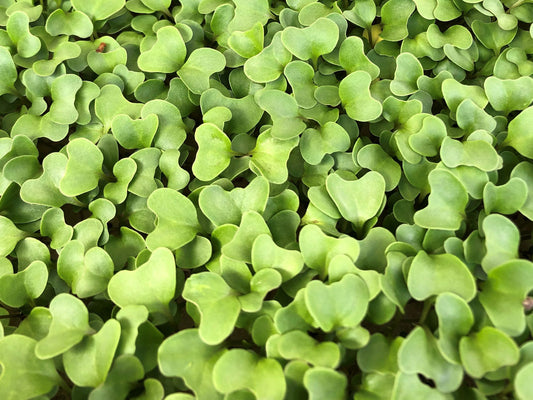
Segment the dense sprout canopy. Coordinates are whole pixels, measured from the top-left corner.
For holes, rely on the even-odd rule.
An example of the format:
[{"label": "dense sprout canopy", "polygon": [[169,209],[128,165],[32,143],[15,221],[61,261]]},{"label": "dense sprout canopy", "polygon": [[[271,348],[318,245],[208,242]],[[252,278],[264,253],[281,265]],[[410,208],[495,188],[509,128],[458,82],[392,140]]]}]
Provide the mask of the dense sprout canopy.
[{"label": "dense sprout canopy", "polygon": [[533,399],[533,241],[533,2],[521,0],[0,0],[0,399],[149,400],[434,400]]}]

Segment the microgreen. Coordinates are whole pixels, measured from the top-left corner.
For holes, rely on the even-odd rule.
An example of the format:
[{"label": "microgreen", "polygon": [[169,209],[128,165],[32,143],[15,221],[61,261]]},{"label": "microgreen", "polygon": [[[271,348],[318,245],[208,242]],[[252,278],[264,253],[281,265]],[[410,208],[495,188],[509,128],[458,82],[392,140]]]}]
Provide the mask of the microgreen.
[{"label": "microgreen", "polygon": [[353,1],[269,0],[0,0],[0,329],[0,398],[11,400],[66,398],[97,400],[281,400],[286,399],[337,400],[532,398],[533,269],[531,236],[533,216],[533,33],[530,3],[520,0],[359,0]]}]

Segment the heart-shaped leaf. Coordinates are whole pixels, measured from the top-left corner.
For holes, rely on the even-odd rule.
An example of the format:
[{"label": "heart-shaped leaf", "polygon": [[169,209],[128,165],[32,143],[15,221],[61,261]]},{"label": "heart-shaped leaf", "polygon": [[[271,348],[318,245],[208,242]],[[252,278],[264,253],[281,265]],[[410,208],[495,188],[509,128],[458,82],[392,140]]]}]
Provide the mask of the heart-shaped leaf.
[{"label": "heart-shaped leaf", "polygon": [[282,42],[281,36],[282,32],[277,32],[274,36],[271,43],[258,54],[246,60],[244,67],[244,71],[247,77],[251,80],[258,83],[264,83],[276,80],[283,72],[285,67],[292,60],[292,55],[285,47]]},{"label": "heart-shaped leaf", "polygon": [[239,315],[241,307],[234,290],[229,287],[222,277],[212,272],[203,272],[195,274],[186,280],[182,296],[196,306],[201,316],[199,331],[199,335],[203,342],[210,345],[218,345],[232,333]]},{"label": "heart-shaped leaf", "polygon": [[89,3],[82,0],[73,0],[72,5],[74,9],[83,13],[87,15],[92,19],[96,21],[104,20],[110,17],[119,11],[123,8],[125,4],[125,0],[96,0]]},{"label": "heart-shaped leaf", "polygon": [[157,217],[156,227],[154,231],[150,233],[146,239],[146,244],[149,249],[154,250],[160,247],[166,247],[172,250],[176,250],[194,239],[199,228],[196,211],[195,207],[189,199],[177,191],[167,188],[162,188],[154,191],[147,200],[148,207]]},{"label": "heart-shaped leaf", "polygon": [[207,345],[200,337],[197,329],[185,329],[176,334],[169,337],[162,343],[158,350],[158,361],[161,372],[166,376],[174,376],[182,378],[187,386],[193,391],[198,399],[210,399],[217,400],[222,399],[222,395],[216,391],[213,385],[213,368],[216,362],[225,351],[219,346]]},{"label": "heart-shaped leaf", "polygon": [[149,50],[141,52],[137,62],[141,71],[152,72],[173,73],[178,71],[185,61],[186,49],[183,38],[179,30],[173,26],[165,26],[156,31],[157,39],[153,45]]},{"label": "heart-shaped leaf", "polygon": [[398,96],[405,96],[414,93],[417,89],[417,81],[419,77],[423,75],[423,70],[422,66],[416,57],[410,53],[405,52],[399,55],[396,60],[396,68],[393,80],[390,85],[390,89],[392,93]]},{"label": "heart-shaped leaf", "polygon": [[508,133],[503,144],[512,147],[525,157],[533,158],[532,144],[533,136],[531,135],[529,127],[533,120],[533,107],[529,107],[518,114],[508,125]]},{"label": "heart-shaped leaf", "polygon": [[438,294],[448,292],[455,293],[467,301],[472,300],[476,294],[476,287],[474,278],[468,268],[462,261],[452,254],[445,254],[429,255],[424,251],[419,251],[413,260],[411,266],[407,280],[407,284],[410,294],[417,300],[421,301]]},{"label": "heart-shaped leaf", "polygon": [[0,300],[8,306],[18,308],[32,301],[40,296],[44,290],[48,279],[48,270],[46,264],[41,261],[37,260],[32,262],[29,266],[15,274],[8,274],[0,276]]},{"label": "heart-shaped leaf", "polygon": [[263,176],[271,182],[275,184],[282,184],[287,180],[288,176],[287,162],[291,152],[298,144],[298,137],[285,140],[281,140],[273,136],[270,130],[267,130],[258,136],[255,147],[251,153],[252,157],[250,160],[250,169],[258,175]]},{"label": "heart-shaped leaf", "polygon": [[295,138],[305,129],[306,125],[299,117],[297,100],[286,93],[279,90],[266,90],[258,91],[255,95],[255,99],[258,105],[271,116],[273,123],[270,133],[274,138],[285,140]]},{"label": "heart-shaped leaf", "polygon": [[458,230],[464,217],[464,211],[468,201],[468,194],[465,188],[461,182],[449,172],[441,169],[435,169],[429,173],[428,179],[431,189],[427,207],[414,213],[414,220],[416,224],[422,227],[432,229]]},{"label": "heart-shaped leaf", "polygon": [[349,117],[357,121],[365,122],[377,119],[382,114],[382,106],[380,102],[370,95],[370,86],[372,79],[371,75],[367,71],[354,71],[341,81],[339,88],[339,95],[343,105]]},{"label": "heart-shaped leaf", "polygon": [[127,115],[123,114],[119,114],[113,118],[111,127],[112,127],[113,134],[119,144],[126,149],[137,149],[150,147],[153,139],[157,131],[159,122],[157,115],[153,114],[150,114],[141,119],[134,120]]},{"label": "heart-shaped leaf", "polygon": [[351,181],[345,180],[337,174],[330,174],[326,180],[326,187],[330,196],[335,203],[339,211],[343,218],[353,223],[357,229],[361,229],[365,223],[376,215],[380,209],[385,197],[385,193],[386,183],[382,175],[377,172],[371,171],[359,179]]},{"label": "heart-shaped leaf", "polygon": [[61,9],[57,9],[51,13],[47,19],[45,28],[48,33],[53,36],[67,35],[70,36],[77,36],[81,38],[87,38],[93,33],[93,25],[91,20],[84,12],[76,11],[66,13]]},{"label": "heart-shaped leaf", "polygon": [[448,393],[452,392],[458,389],[463,378],[463,370],[461,366],[457,364],[448,362],[441,354],[437,345],[437,341],[431,333],[421,327],[416,327],[403,342],[398,351],[398,365],[401,372],[414,374],[419,373],[434,381],[437,389],[441,392]]},{"label": "heart-shaped leaf", "polygon": [[148,260],[136,269],[132,271],[123,270],[115,274],[109,282],[108,289],[109,296],[113,302],[121,307],[125,307],[129,305],[143,305],[151,312],[159,312],[169,316],[168,303],[174,298],[176,287],[176,272],[174,256],[168,249],[162,248],[158,248],[153,251]]},{"label": "heart-shaped leaf", "polygon": [[30,31],[29,18],[27,14],[21,11],[16,11],[10,15],[6,26],[7,32],[12,42],[17,46],[17,50],[20,55],[25,58],[31,57],[37,54],[41,47],[41,42],[38,37],[34,36]]},{"label": "heart-shaped leaf", "polygon": [[327,18],[319,18],[313,24],[306,28],[299,29],[294,27],[289,27],[283,30],[281,37],[283,44],[293,55],[302,60],[311,60],[315,66],[319,56],[330,53],[336,46],[339,36],[339,30],[336,24],[331,20]]},{"label": "heart-shaped leaf", "polygon": [[0,376],[0,396],[6,400],[27,399],[42,396],[49,392],[59,383],[60,379],[55,367],[53,360],[43,360],[36,357],[35,352],[36,341],[29,337],[18,334],[11,334],[0,339],[0,364],[2,367],[2,373]]},{"label": "heart-shaped leaf", "polygon": [[100,385],[105,381],[114,358],[115,351],[118,345],[120,337],[120,324],[114,319],[109,319],[95,335],[86,336],[83,341],[72,348],[63,355],[63,360],[65,371],[70,379],[77,385],[95,387]]},{"label": "heart-shaped leaf", "polygon": [[206,48],[200,48],[193,51],[189,56],[186,62],[181,67],[177,73],[184,83],[192,93],[201,94],[210,87],[209,80],[212,75],[223,70],[226,65],[226,60],[222,54],[214,49]]},{"label": "heart-shaped leaf", "polygon": [[215,178],[228,167],[233,153],[231,146],[231,142],[224,132],[215,125],[211,123],[204,123],[197,128],[195,132],[195,139],[198,144],[198,151],[192,167],[193,172],[198,179],[205,181],[209,181]]},{"label": "heart-shaped leaf", "polygon": [[469,375],[475,378],[480,378],[489,372],[498,370],[499,368],[516,364],[519,360],[519,351],[515,342],[504,333],[492,327],[486,326],[480,331],[464,337],[460,341],[460,350],[461,360],[465,370]]},{"label": "heart-shaped leaf", "polygon": [[518,336],[525,330],[525,321],[524,308],[522,303],[533,286],[533,264],[525,260],[511,260],[491,269],[488,273],[488,279],[482,286],[482,290],[479,296],[479,300],[496,328],[512,336]]},{"label": "heart-shaped leaf", "polygon": [[369,300],[369,296],[368,289],[364,281],[358,276],[351,274],[347,274],[339,281],[328,286],[321,282],[316,280],[312,281],[306,286],[305,293],[305,302],[309,312],[317,324],[323,331],[327,332],[339,327],[353,327],[358,325],[364,317],[367,311]]},{"label": "heart-shaped leaf", "polygon": [[342,400],[345,396],[346,387],[348,382],[345,375],[330,368],[318,367],[314,367],[306,371],[303,377],[303,382],[305,387],[309,393],[309,400],[317,400],[323,398],[327,398],[333,400]]},{"label": "heart-shaped leaf", "polygon": [[89,191],[97,187],[99,179],[102,174],[103,153],[92,143],[88,140],[83,138],[78,138],[73,140],[65,147],[68,155],[68,161],[66,165],[65,174],[59,182],[59,188],[62,194],[66,196],[76,196]]},{"label": "heart-shaped leaf", "polygon": [[52,315],[52,321],[47,336],[38,342],[35,348],[35,353],[37,357],[43,360],[50,359],[67,351],[74,346],[82,341],[84,336],[93,332],[89,325],[89,319],[88,312],[83,302],[70,294],[62,293],[52,299],[49,308]]},{"label": "heart-shaped leaf", "polygon": [[437,341],[437,346],[444,357],[450,362],[460,364],[459,346],[459,342],[462,337],[468,335],[474,323],[474,315],[465,300],[458,296],[450,292],[446,292],[437,296],[435,304],[435,310],[437,314],[439,322],[439,337]]},{"label": "heart-shaped leaf", "polygon": [[227,395],[233,392],[247,390],[251,392],[259,399],[281,400],[284,398],[286,390],[286,383],[282,368],[276,360],[269,358],[263,358],[253,352],[242,349],[232,349],[222,355],[215,364],[213,371],[213,382],[217,390],[222,393]]},{"label": "heart-shaped leaf", "polygon": [[58,275],[72,288],[72,292],[82,298],[92,296],[104,292],[110,279],[113,275],[113,262],[110,256],[102,249],[98,247],[94,247],[86,250],[82,242],[74,240],[68,243],[62,250],[58,259],[57,266]]},{"label": "heart-shaped leaf", "polygon": [[277,340],[277,348],[282,357],[287,360],[295,359],[304,360],[316,366],[320,366],[330,368],[336,368],[340,360],[340,356],[339,347],[335,343],[326,341],[324,342],[318,342],[302,331],[295,330],[281,335]]},{"label": "heart-shaped leaf", "polygon": [[14,83],[16,82],[18,74],[17,73],[16,68],[11,55],[8,49],[4,46],[0,46],[0,95],[3,95],[7,93],[11,93],[15,92]]}]

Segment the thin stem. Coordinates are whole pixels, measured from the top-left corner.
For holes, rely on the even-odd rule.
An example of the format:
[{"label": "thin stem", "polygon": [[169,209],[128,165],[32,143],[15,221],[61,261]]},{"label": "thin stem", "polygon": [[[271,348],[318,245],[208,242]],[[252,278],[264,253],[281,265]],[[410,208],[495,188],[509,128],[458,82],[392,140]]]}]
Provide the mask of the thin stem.
[{"label": "thin stem", "polygon": [[435,300],[433,299],[429,300],[426,300],[424,303],[423,309],[418,322],[419,325],[423,325]]},{"label": "thin stem", "polygon": [[529,1],[530,0],[519,0],[513,4],[509,7],[509,10],[513,9],[520,6]]},{"label": "thin stem", "polygon": [[24,315],[21,313],[18,314],[1,315],[0,314],[0,319],[6,319],[22,317]]},{"label": "thin stem", "polygon": [[60,379],[58,383],[61,389],[62,387],[63,391],[69,395],[71,395],[72,390],[70,387],[63,378],[64,377],[60,377]]},{"label": "thin stem", "polygon": [[166,16],[172,19],[174,18],[171,12],[167,9],[162,9],[164,10],[161,10]]}]

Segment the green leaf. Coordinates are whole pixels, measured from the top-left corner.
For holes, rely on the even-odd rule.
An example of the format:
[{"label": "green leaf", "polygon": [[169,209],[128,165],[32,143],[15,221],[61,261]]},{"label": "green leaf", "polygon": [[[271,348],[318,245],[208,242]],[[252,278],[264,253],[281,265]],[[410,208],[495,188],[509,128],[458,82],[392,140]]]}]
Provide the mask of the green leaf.
[{"label": "green leaf", "polygon": [[460,364],[459,346],[459,342],[462,337],[467,335],[474,324],[474,316],[472,311],[465,300],[458,296],[449,292],[438,294],[435,304],[435,310],[438,317],[439,325],[439,332],[437,345],[444,358],[450,362]]},{"label": "green leaf", "polygon": [[326,187],[328,192],[338,209],[343,218],[353,223],[357,229],[362,229],[363,225],[377,214],[380,209],[385,198],[385,193],[386,183],[382,175],[374,171],[370,171],[360,178],[352,181],[345,180],[338,174],[330,174],[326,180]]},{"label": "green leaf", "polygon": [[141,111],[142,105],[137,103],[132,103],[125,99],[119,87],[111,84],[109,85],[105,85],[101,90],[100,94],[95,101],[95,113],[98,118],[104,125],[104,132],[108,132],[111,127],[112,121],[115,116],[119,114],[124,114],[128,115],[132,118],[138,118]]},{"label": "green leaf", "polygon": [[476,289],[475,280],[468,268],[460,259],[451,254],[445,254],[429,255],[424,251],[419,251],[412,262],[407,279],[407,286],[413,298],[419,301],[424,300],[434,295],[447,292],[455,293],[467,301],[471,301],[476,296]]},{"label": "green leaf", "polygon": [[269,358],[263,358],[253,352],[242,349],[232,349],[221,356],[216,363],[213,370],[213,382],[217,390],[226,395],[236,391],[248,389],[258,400],[283,400],[286,392],[286,383],[282,368],[276,360]]},{"label": "green leaf", "polygon": [[121,307],[125,307],[129,305],[143,305],[151,312],[157,312],[165,314],[168,318],[168,303],[174,298],[176,287],[176,272],[174,256],[168,249],[162,248],[158,248],[154,250],[149,259],[136,269],[132,271],[123,270],[115,274],[109,282],[108,289],[109,296],[113,302]]},{"label": "green leaf", "polygon": [[153,45],[149,50],[142,51],[137,61],[140,71],[153,72],[172,73],[177,72],[184,63],[187,52],[183,38],[179,30],[173,26],[165,26],[156,31],[157,39]]},{"label": "green leaf", "polygon": [[483,268],[487,273],[492,269],[508,261],[519,258],[518,254],[520,239],[520,232],[513,222],[501,215],[495,214],[487,216],[482,223],[485,240],[486,253],[481,262]]},{"label": "green leaf", "polygon": [[97,187],[100,178],[102,174],[103,153],[95,145],[88,140],[83,138],[78,138],[73,140],[65,147],[68,155],[68,161],[66,165],[65,174],[59,182],[59,188],[62,194],[66,196],[76,196],[87,192]]},{"label": "green leaf", "polygon": [[113,167],[113,175],[115,176],[117,181],[108,183],[104,188],[104,197],[116,204],[122,203],[126,200],[128,187],[134,177],[137,170],[137,165],[133,159],[129,158],[125,158],[118,161]]},{"label": "green leaf", "polygon": [[166,376],[173,376],[182,378],[187,386],[195,393],[197,399],[211,399],[215,400],[222,399],[222,395],[216,391],[213,385],[213,368],[216,362],[225,351],[219,346],[212,346],[203,342],[198,333],[198,329],[185,329],[167,338],[161,345],[158,350],[158,361],[161,372]]},{"label": "green leaf", "polygon": [[460,344],[460,350],[461,360],[465,370],[469,375],[475,378],[480,378],[489,372],[495,371],[502,367],[514,365],[519,361],[519,351],[515,342],[504,333],[492,327],[486,326],[479,331],[461,339]]},{"label": "green leaf", "polygon": [[81,298],[88,297],[104,292],[110,279],[113,275],[113,262],[111,258],[102,248],[94,247],[86,250],[82,242],[74,240],[68,243],[62,250],[59,256],[57,264],[57,271],[59,276],[72,288],[72,292]]},{"label": "green leaf", "polygon": [[484,140],[469,140],[462,142],[446,137],[443,141],[440,151],[441,159],[444,165],[450,168],[454,168],[462,165],[475,167],[483,171],[491,171],[499,169],[502,163],[501,159],[492,145]]},{"label": "green leaf", "polygon": [[532,396],[533,396],[533,389],[532,384],[533,380],[533,364],[531,362],[519,369],[517,373],[514,378],[514,389],[518,399],[521,400],[526,400]]},{"label": "green leaf", "polygon": [[0,301],[11,307],[19,308],[26,304],[30,303],[41,295],[45,289],[48,278],[48,269],[45,263],[39,260],[35,260],[23,270],[19,270],[16,274],[8,274],[0,276]]},{"label": "green leaf", "polygon": [[526,322],[524,312],[524,308],[522,303],[530,291],[533,287],[533,264],[525,260],[511,260],[491,269],[487,274],[487,281],[482,284],[479,299],[490,319],[496,328],[512,336],[518,336],[523,332],[526,326]]},{"label": "green leaf", "polygon": [[76,11],[79,11],[89,16],[92,20],[97,21],[105,20],[122,9],[125,4],[125,0],[96,0],[89,3],[82,0],[72,0],[72,5]]},{"label": "green leaf", "polygon": [[115,351],[118,345],[120,337],[120,324],[114,319],[109,319],[96,334],[85,337],[83,341],[72,348],[63,355],[63,360],[65,371],[72,382],[79,386],[88,386],[95,387],[101,384],[105,381],[114,358]]},{"label": "green leaf", "polygon": [[91,400],[119,400],[127,397],[130,390],[136,386],[138,381],[142,379],[144,375],[143,367],[139,359],[131,355],[124,355],[117,357],[104,383],[93,390],[90,395]]},{"label": "green leaf", "polygon": [[283,358],[287,360],[304,360],[314,365],[329,368],[336,368],[340,360],[340,353],[338,345],[332,342],[327,341],[323,342],[319,342],[315,340],[307,334],[301,331],[295,330],[281,335],[277,340],[278,351]]},{"label": "green leaf", "polygon": [[246,31],[233,31],[228,40],[228,46],[240,56],[244,58],[248,59],[258,54],[263,50],[264,40],[264,36],[263,25],[258,21],[252,28]]},{"label": "green leaf", "polygon": [[473,42],[471,34],[466,27],[459,25],[451,25],[445,32],[441,32],[439,28],[436,24],[431,24],[427,29],[427,40],[430,45],[435,48],[441,48],[448,44],[460,49],[466,50],[470,48]]},{"label": "green leaf", "polygon": [[28,15],[21,11],[16,11],[9,16],[6,27],[7,32],[12,42],[16,45],[18,54],[22,57],[29,58],[37,54],[41,48],[41,42],[38,37],[31,34],[29,25],[30,21]]},{"label": "green leaf", "polygon": [[437,345],[437,341],[432,334],[422,327],[416,327],[403,342],[400,347],[398,353],[398,365],[401,372],[406,373],[414,374],[418,373],[434,381],[437,389],[441,392],[448,393],[453,392],[459,388],[463,378],[463,370],[461,366],[457,364],[448,362],[440,352]]},{"label": "green leaf", "polygon": [[293,55],[302,60],[310,60],[315,66],[319,56],[330,53],[336,46],[339,36],[339,30],[336,24],[331,20],[327,18],[319,18],[313,24],[306,28],[289,27],[283,30],[281,37],[283,44]]},{"label": "green leaf", "polygon": [[87,15],[82,12],[76,11],[66,13],[61,9],[57,9],[50,14],[46,21],[45,29],[48,33],[53,36],[67,35],[70,36],[77,36],[81,38],[87,38],[93,33],[93,25],[91,20]]},{"label": "green leaf", "polygon": [[302,254],[305,264],[310,268],[319,272],[321,278],[325,278],[328,274],[328,264],[334,257],[340,254],[346,254],[354,263],[359,255],[359,243],[352,237],[346,235],[336,238],[328,236],[316,225],[305,225],[300,232],[299,241],[300,250]]},{"label": "green leaf", "polygon": [[231,142],[224,132],[215,125],[211,123],[204,123],[197,128],[195,132],[195,139],[198,144],[198,151],[194,162],[192,168],[194,175],[199,179],[205,181],[210,181],[215,178],[227,168],[233,155],[231,147]]},{"label": "green leaf", "polygon": [[167,188],[162,188],[154,191],[148,198],[147,204],[149,209],[157,215],[156,229],[146,237],[147,248],[154,250],[159,247],[166,247],[172,250],[176,250],[194,239],[199,228],[196,211],[191,201],[180,193],[174,190]]},{"label": "green leaf", "polygon": [[353,72],[343,79],[339,86],[339,95],[346,112],[349,117],[357,121],[365,122],[377,119],[382,114],[382,106],[380,102],[371,96],[370,87],[372,79],[371,75],[367,72],[362,70]]},{"label": "green leaf", "polygon": [[11,334],[0,339],[0,364],[2,367],[2,373],[0,376],[0,395],[3,399],[10,400],[28,399],[47,394],[59,383],[60,379],[55,367],[53,360],[43,360],[36,357],[35,352],[36,341],[31,338],[17,334]]},{"label": "green leaf", "polygon": [[226,65],[226,60],[220,52],[210,48],[200,48],[193,51],[189,56],[186,62],[181,67],[177,73],[184,83],[192,93],[201,94],[210,87],[209,78],[215,73],[222,71]]},{"label": "green leaf", "polygon": [[533,97],[533,78],[524,76],[517,79],[500,79],[491,75],[484,81],[484,88],[489,101],[491,105],[496,111],[500,111],[508,114],[513,111],[526,109],[531,104]]},{"label": "green leaf", "polygon": [[390,84],[390,89],[393,94],[399,96],[405,96],[413,93],[418,90],[417,83],[418,78],[423,75],[423,70],[422,66],[416,57],[410,53],[401,53],[396,59],[396,68],[393,81]]},{"label": "green leaf", "polygon": [[256,272],[265,269],[272,268],[278,271],[281,275],[284,281],[286,281],[298,275],[304,265],[302,256],[300,252],[293,250],[288,250],[276,245],[271,236],[267,234],[261,234],[254,240],[251,253],[252,266]]},{"label": "green leaf", "polygon": [[368,289],[363,279],[353,274],[347,274],[338,282],[333,283],[328,286],[319,281],[311,281],[307,286],[305,290],[305,301],[309,312],[317,324],[323,331],[328,332],[335,328],[344,327],[355,327],[360,323],[366,314],[369,300],[369,296]]},{"label": "green leaf", "polygon": [[49,117],[51,121],[57,124],[71,124],[77,121],[79,116],[75,106],[75,101],[76,95],[82,86],[82,81],[79,76],[71,74],[66,74],[54,79],[51,85],[50,91],[53,102],[50,108]]},{"label": "green leaf", "polygon": [[310,164],[315,165],[319,164],[326,154],[330,154],[338,152],[343,152],[349,149],[350,143],[350,136],[342,126],[333,122],[328,122],[318,129],[306,129],[302,136],[300,146],[300,151],[304,160]]},{"label": "green leaf", "polygon": [[211,272],[202,272],[193,275],[186,280],[182,296],[197,307],[201,317],[199,328],[199,335],[202,341],[210,345],[218,345],[232,333],[239,315],[241,306],[236,296],[238,294],[226,284],[223,278],[216,274]]},{"label": "green leaf", "polygon": [[[343,41],[339,50],[339,64],[345,69],[347,74],[360,70],[365,71],[371,76],[372,80],[378,78],[380,71],[379,67],[369,60],[365,53],[364,44],[361,38],[354,36],[350,36]],[[354,10],[358,7],[374,7],[375,11],[375,5],[373,2],[365,1],[354,3]],[[370,6],[367,4],[372,3]]]},{"label": "green leaf", "polygon": [[292,55],[285,47],[282,42],[281,32],[277,32],[274,36],[270,44],[262,50],[259,54],[255,55],[247,60],[244,65],[244,71],[247,77],[253,82],[262,83],[270,82],[275,80],[283,73],[285,66],[292,60]]},{"label": "green leaf", "polygon": [[532,145],[533,137],[529,128],[533,120],[533,107],[529,107],[519,113],[515,118],[511,120],[508,126],[508,133],[503,144],[512,147],[525,157],[533,158],[533,154]]},{"label": "green leaf", "polygon": [[362,167],[380,173],[385,181],[385,191],[390,191],[398,185],[401,175],[401,168],[383,149],[380,145],[375,144],[371,144],[362,147],[357,153],[357,163]]},{"label": "green leaf", "polygon": [[381,10],[381,19],[383,27],[383,30],[380,35],[382,39],[389,41],[400,41],[408,36],[408,32],[407,23],[409,18],[415,9],[415,2],[408,0],[390,0],[384,4]]},{"label": "green leaf", "polygon": [[431,189],[428,202],[428,206],[414,214],[414,220],[416,224],[422,227],[430,229],[455,230],[459,229],[461,222],[465,216],[464,211],[468,201],[468,194],[462,183],[450,172],[440,169],[435,169],[429,173],[428,179]]},{"label": "green leaf", "polygon": [[309,400],[317,400],[325,398],[333,400],[341,400],[345,398],[345,393],[347,385],[347,379],[345,375],[332,369],[320,367],[314,367],[306,371],[303,378],[303,382],[305,387],[309,393]]},{"label": "green leaf", "polygon": [[442,82],[442,92],[445,100],[451,112],[452,118],[458,107],[466,98],[471,100],[482,109],[488,104],[488,100],[482,87],[471,85],[464,85],[458,82],[454,79],[447,79]]},{"label": "green leaf", "polygon": [[259,176],[263,176],[271,182],[275,184],[282,184],[287,180],[288,176],[287,162],[291,152],[298,144],[298,137],[285,140],[281,140],[276,138],[272,135],[270,130],[267,130],[258,136],[255,147],[251,152],[250,169]]},{"label": "green leaf", "polygon": [[85,335],[92,333],[92,330],[89,325],[89,319],[88,312],[83,302],[70,294],[62,293],[54,297],[50,303],[49,308],[52,315],[52,321],[47,336],[38,342],[35,348],[35,353],[37,357],[43,360],[52,358],[65,352],[82,341]]},{"label": "green leaf", "polygon": [[361,0],[363,1],[354,2],[352,9],[344,11],[343,14],[349,21],[361,27],[369,30],[376,16],[376,3],[372,0]]},{"label": "green leaf", "polygon": [[[271,116],[273,123],[270,133],[274,138],[285,140],[292,139],[296,137],[306,128],[306,124],[299,118],[297,100],[286,93],[279,90],[273,90],[265,89],[257,92],[254,97],[257,104]],[[287,69],[291,65],[295,64],[288,64]]]},{"label": "green leaf", "polygon": [[159,122],[157,115],[153,114],[150,114],[143,118],[135,120],[124,114],[119,114],[113,118],[111,126],[112,128],[113,134],[119,144],[126,149],[137,149],[150,147],[158,128]]},{"label": "green leaf", "polygon": [[19,241],[23,239],[26,235],[24,231],[19,230],[11,220],[3,216],[0,216],[0,230],[2,233],[3,240],[0,243],[0,257],[4,257],[9,255],[14,249]]},{"label": "green leaf", "polygon": [[490,182],[485,185],[483,192],[483,199],[485,212],[488,214],[494,212],[505,214],[513,214],[519,210],[526,202],[528,194],[528,186],[521,178],[510,178],[504,185],[497,186]]},{"label": "green leaf", "polygon": [[16,67],[14,63],[11,55],[8,49],[4,46],[0,46],[0,95],[3,95],[7,93],[14,93],[15,89],[14,85],[17,79],[18,73],[17,75]]}]

